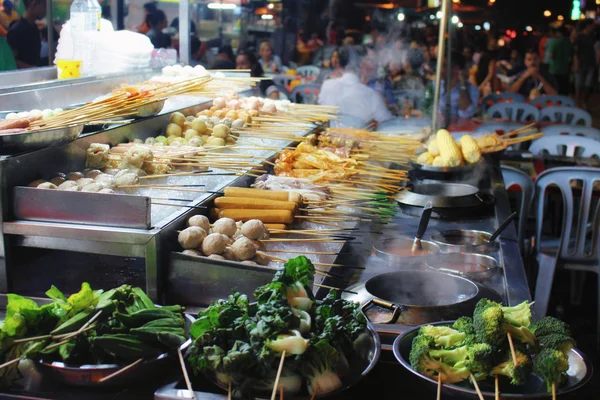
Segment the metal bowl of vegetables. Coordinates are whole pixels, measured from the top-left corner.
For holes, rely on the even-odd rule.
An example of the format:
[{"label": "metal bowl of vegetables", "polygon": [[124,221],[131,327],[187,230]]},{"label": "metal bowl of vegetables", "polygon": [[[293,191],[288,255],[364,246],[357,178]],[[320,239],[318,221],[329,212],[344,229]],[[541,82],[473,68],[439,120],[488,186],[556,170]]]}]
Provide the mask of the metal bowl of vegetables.
[{"label": "metal bowl of vegetables", "polygon": [[[593,374],[593,367],[589,359],[579,349],[573,348],[568,351],[569,368],[566,374],[566,380],[557,389],[557,396],[573,392],[584,386],[591,378]],[[505,376],[500,380],[499,391],[502,399],[545,399],[552,398],[552,394],[547,391],[546,385],[538,375],[531,373],[522,385],[512,385]],[[438,381],[419,372],[412,368],[410,358],[411,350],[414,338],[418,335],[421,325],[406,331],[393,342],[393,352],[395,357],[401,365],[427,383],[427,387],[433,392],[437,391]],[[479,399],[477,392],[469,380],[457,383],[442,385],[442,392],[448,395],[468,399]],[[495,397],[494,378],[490,378],[477,382],[484,397],[493,399]],[[452,326],[455,321],[444,321],[427,324],[434,326]]]},{"label": "metal bowl of vegetables", "polygon": [[[306,257],[301,256],[288,260],[283,269],[279,270],[271,283],[257,288],[254,293],[257,303],[250,303],[245,295],[235,292],[226,299],[216,301],[200,314],[190,329],[190,335],[195,340],[190,349],[188,362],[196,374],[202,373],[226,391],[231,389],[235,395],[262,398],[271,396],[274,387],[283,388],[286,399],[308,399],[315,393],[319,398],[337,394],[351,387],[372,370],[380,356],[380,341],[375,329],[367,322],[357,303],[337,298],[337,293],[332,292],[323,300],[316,302],[308,290],[314,273],[314,267]],[[277,380],[279,370],[281,379]]]}]

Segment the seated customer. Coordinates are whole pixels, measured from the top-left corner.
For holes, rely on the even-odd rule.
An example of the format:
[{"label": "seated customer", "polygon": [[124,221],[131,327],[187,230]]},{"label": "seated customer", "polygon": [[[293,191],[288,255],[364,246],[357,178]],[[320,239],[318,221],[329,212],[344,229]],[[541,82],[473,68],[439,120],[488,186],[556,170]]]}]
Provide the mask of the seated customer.
[{"label": "seated customer", "polygon": [[[253,52],[244,50],[239,50],[236,59],[236,69],[250,70],[250,75],[253,77],[264,77],[264,72],[256,56]],[[271,93],[267,93],[268,89],[276,84],[270,79],[262,79],[255,89],[257,96],[268,96],[274,98],[275,94]]]},{"label": "seated customer", "polygon": [[322,105],[338,106],[340,113],[353,115],[364,121],[375,120],[379,122],[391,119],[392,115],[388,109],[383,98],[376,91],[361,83],[358,73],[360,62],[354,49],[350,46],[343,46],[339,51],[340,65],[344,72],[340,78],[326,80],[323,84],[319,96],[318,103]]},{"label": "seated customer", "polygon": [[552,95],[557,95],[556,85],[553,78],[540,69],[540,58],[538,53],[534,50],[529,50],[525,57],[525,66],[526,68],[521,74],[517,75],[516,79],[509,89],[510,92],[515,93],[519,93],[530,99],[534,99],[541,94]]},{"label": "seated customer", "polygon": [[167,27],[167,19],[165,13],[161,10],[157,10],[147,16],[147,22],[150,28],[150,29],[146,34],[150,39],[152,43],[156,49],[161,48],[167,48],[171,47],[171,38],[167,34],[163,33],[163,29]]},{"label": "seated customer", "polygon": [[222,45],[219,49],[217,54],[215,60],[210,67],[210,69],[226,70],[231,69],[236,69],[235,58],[231,45]]},{"label": "seated customer", "polygon": [[[450,114],[451,122],[457,119],[468,119],[474,116],[478,103],[480,93],[478,87],[469,82],[466,69],[466,63],[463,55],[457,52],[452,52],[452,60],[450,104]],[[440,96],[439,111],[442,115],[445,115],[447,104],[446,106],[445,84],[442,84],[442,88]],[[445,71],[442,76],[447,76]]]}]

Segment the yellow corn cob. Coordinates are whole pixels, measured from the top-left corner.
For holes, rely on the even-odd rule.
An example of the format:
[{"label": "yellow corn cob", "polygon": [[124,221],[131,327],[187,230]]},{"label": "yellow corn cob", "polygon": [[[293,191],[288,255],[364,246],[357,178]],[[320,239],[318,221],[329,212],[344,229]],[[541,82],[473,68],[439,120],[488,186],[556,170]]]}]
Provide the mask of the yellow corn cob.
[{"label": "yellow corn cob", "polygon": [[432,164],[434,166],[439,167],[443,167],[447,166],[447,165],[442,157],[443,156],[436,156],[433,161]]},{"label": "yellow corn cob", "polygon": [[473,137],[469,135],[463,135],[460,140],[462,154],[465,161],[470,164],[474,164],[478,162],[481,158],[481,152],[479,148],[477,143]]},{"label": "yellow corn cob", "polygon": [[417,159],[416,162],[420,164],[431,165],[432,165],[434,158],[434,156],[428,152],[423,152],[425,153],[420,154]]},{"label": "yellow corn cob", "polygon": [[439,130],[436,136],[437,144],[439,149],[440,155],[444,160],[445,165],[451,167],[456,167],[460,166],[463,162],[462,155],[456,143],[448,131],[443,129]]},{"label": "yellow corn cob", "polygon": [[434,138],[432,138],[429,142],[427,146],[428,152],[433,156],[439,156],[440,154],[437,142],[438,141]]}]

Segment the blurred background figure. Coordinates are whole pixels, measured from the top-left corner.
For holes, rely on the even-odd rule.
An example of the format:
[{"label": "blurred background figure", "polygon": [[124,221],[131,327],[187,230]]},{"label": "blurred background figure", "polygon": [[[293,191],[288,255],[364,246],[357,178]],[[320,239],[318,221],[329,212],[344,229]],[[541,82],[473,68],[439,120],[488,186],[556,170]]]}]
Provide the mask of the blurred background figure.
[{"label": "blurred background figure", "polygon": [[[469,119],[474,117],[479,102],[480,94],[480,90],[468,80],[464,56],[458,52],[453,52],[451,57],[452,61],[451,79],[450,86],[452,88],[450,94],[450,123],[455,123],[461,119]],[[442,115],[446,115],[447,99],[445,93],[445,84],[442,84],[442,89],[440,94],[439,111]],[[444,68],[446,70],[448,66],[446,61]],[[442,76],[446,76],[445,70]]]},{"label": "blurred background figure", "polygon": [[150,29],[146,34],[150,39],[155,48],[167,48],[171,47],[171,37],[162,31],[168,26],[168,22],[165,13],[161,10],[157,10],[147,15],[146,22],[150,28]]},{"label": "blurred background figure", "polygon": [[4,33],[3,36],[6,36],[6,34],[13,22],[18,21],[19,17],[18,13],[14,9],[14,5],[11,0],[4,0],[2,4],[3,6],[2,10],[0,10],[0,34],[3,30]]},{"label": "blurred background figure", "polygon": [[337,78],[342,76],[343,72],[343,68],[341,67],[339,55],[339,49],[337,48],[332,51],[330,59],[329,66],[331,71],[327,74],[326,79]]},{"label": "blurred background figure", "polygon": [[260,43],[259,52],[259,56],[260,54],[259,62],[264,72],[275,73],[283,72],[283,68],[281,60],[279,56],[273,54],[273,50],[271,45],[268,41],[264,41]]},{"label": "blurred background figure", "polygon": [[144,19],[142,23],[134,29],[138,32],[145,34],[151,29],[149,25],[148,24],[147,19],[150,14],[156,12],[157,10],[157,6],[155,2],[148,2],[143,5],[144,15]]},{"label": "blurred background figure", "polygon": [[556,30],[555,35],[547,49],[547,54],[550,61],[549,68],[549,72],[553,77],[556,84],[556,89],[559,94],[569,96],[570,80],[570,70],[571,62],[574,52],[573,46],[567,37],[568,33],[567,29],[565,27],[561,27]]},{"label": "blurred background figure", "polygon": [[513,84],[509,87],[509,91],[513,93],[519,93],[528,98],[533,100],[542,94],[551,95],[557,95],[556,84],[552,76],[540,69],[541,65],[540,57],[536,50],[532,49],[525,54],[525,70],[517,76]]},{"label": "blurred background figure", "polygon": [[593,87],[593,79],[596,66],[596,61],[595,42],[596,42],[594,21],[590,20],[585,20],[580,23],[579,29],[579,33],[576,37],[575,42],[574,73],[575,71],[575,87],[577,107],[588,108],[588,100]]},{"label": "blurred background figure", "polygon": [[[254,52],[242,50],[238,52],[236,59],[236,69],[240,70],[250,70],[250,75],[253,77],[264,77],[264,72]],[[272,86],[276,87],[274,82],[268,78],[260,81],[256,88],[256,96],[267,96],[267,90]],[[271,90],[270,95],[274,97],[275,95]]]},{"label": "blurred background figure", "polygon": [[41,37],[40,32],[35,22],[44,18],[46,14],[46,0],[24,0],[26,9],[22,17],[11,25],[7,35],[7,39],[15,57],[16,64],[18,68],[29,68],[36,67],[41,65]]},{"label": "blurred background figure", "polygon": [[224,70],[231,69],[236,69],[235,57],[233,53],[232,47],[229,45],[224,45],[219,48],[216,58],[212,65],[211,64],[210,69],[220,69]]},{"label": "blurred background figure", "polygon": [[10,0],[5,0],[3,3],[3,7],[0,11],[0,71],[13,70],[17,68],[13,53],[7,41],[7,35],[11,24],[19,19],[19,16],[14,9],[13,4]]}]

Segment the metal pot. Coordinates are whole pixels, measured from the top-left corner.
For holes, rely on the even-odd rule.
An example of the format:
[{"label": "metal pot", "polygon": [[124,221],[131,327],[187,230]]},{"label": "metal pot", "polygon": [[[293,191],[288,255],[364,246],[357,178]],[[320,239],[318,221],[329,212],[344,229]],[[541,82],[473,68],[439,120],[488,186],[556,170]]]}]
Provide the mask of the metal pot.
[{"label": "metal pot", "polygon": [[450,253],[446,254],[441,254],[437,257],[430,259],[427,264],[432,268],[444,272],[461,275],[475,280],[488,278],[496,272],[498,267],[498,262],[492,257],[483,254],[465,253]]},{"label": "metal pot", "polygon": [[464,307],[475,307],[473,303],[479,292],[479,286],[467,278],[432,270],[416,271],[407,270],[388,273],[378,275],[364,282],[352,286],[348,289],[357,293],[356,295],[346,293],[342,296],[347,299],[360,302],[363,311],[372,323],[393,323],[409,325],[417,325],[433,321],[457,318],[465,313]]},{"label": "metal pot", "polygon": [[413,238],[403,237],[401,238],[391,238],[385,239],[373,246],[372,255],[393,263],[395,265],[399,265],[413,263],[416,261],[421,261],[424,259],[439,253],[439,247],[437,244],[427,241],[421,241],[421,243],[423,250],[416,253],[412,253]]},{"label": "metal pot", "polygon": [[484,253],[496,251],[498,247],[496,242],[488,243],[489,239],[491,238],[491,234],[484,231],[459,229],[461,230],[448,230],[434,233],[431,237],[431,241],[439,245],[441,252],[456,253]]}]

